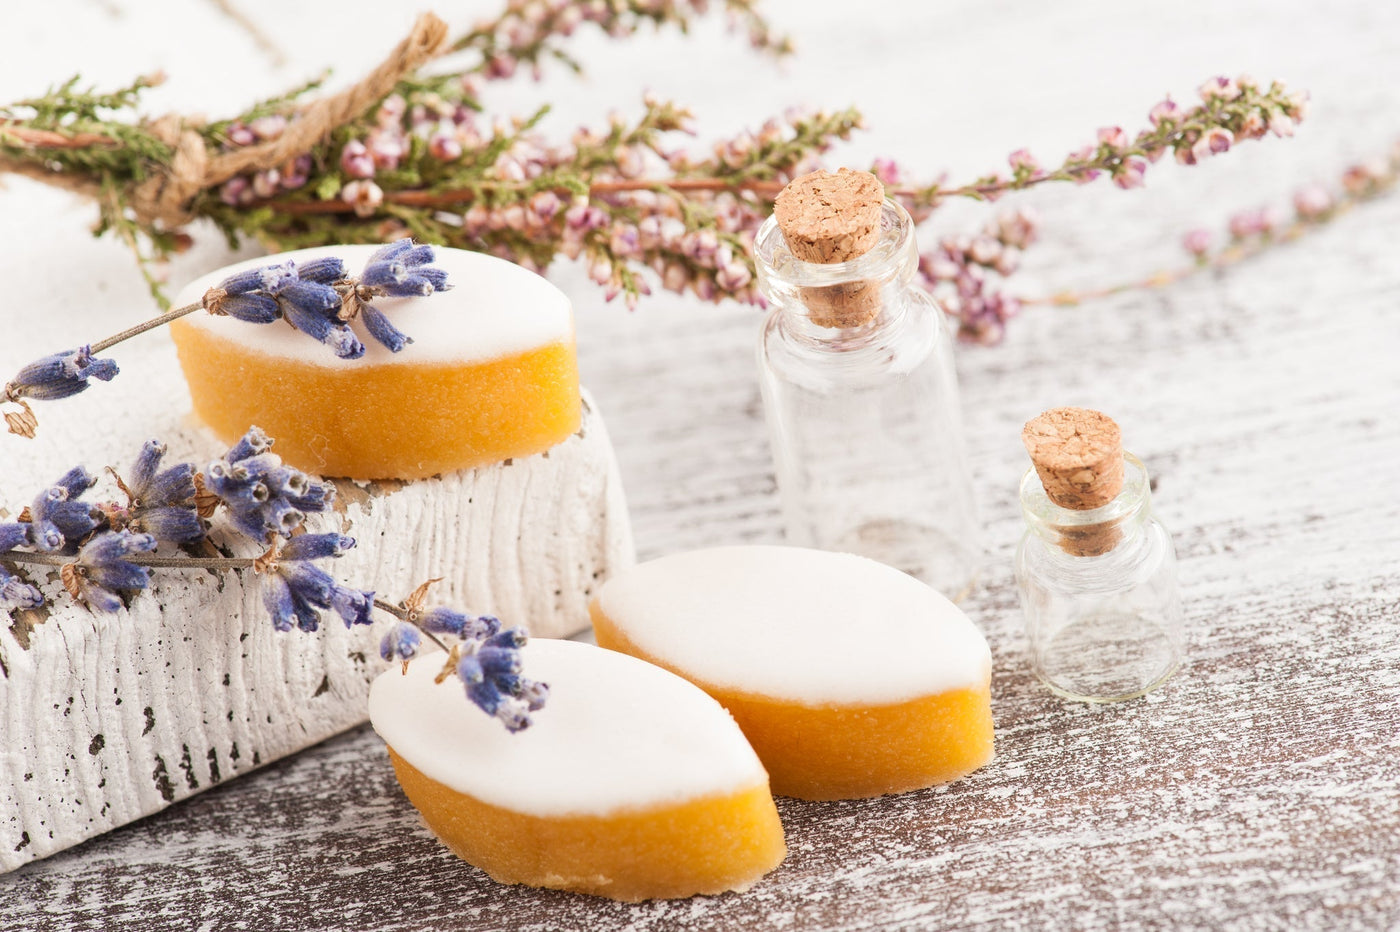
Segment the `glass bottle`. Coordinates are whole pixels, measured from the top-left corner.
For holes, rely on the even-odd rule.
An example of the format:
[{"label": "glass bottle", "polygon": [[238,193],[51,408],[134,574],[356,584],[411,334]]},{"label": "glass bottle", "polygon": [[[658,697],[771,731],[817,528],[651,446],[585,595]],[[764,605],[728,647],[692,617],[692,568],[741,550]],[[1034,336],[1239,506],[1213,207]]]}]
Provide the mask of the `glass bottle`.
[{"label": "glass bottle", "polygon": [[877,237],[867,252],[843,262],[810,262],[793,255],[775,212],[759,230],[754,247],[759,284],[771,306],[759,347],[762,392],[788,540],[797,545],[861,554],[911,573],[956,601],[969,591],[982,556],[969,472],[965,459],[949,321],[930,296],[912,283],[919,259],[910,216],[899,204],[879,198]]},{"label": "glass bottle", "polygon": [[1016,556],[1016,574],[1029,637],[1032,666],[1038,677],[1055,693],[1077,701],[1110,702],[1138,697],[1161,685],[1180,668],[1184,654],[1183,615],[1178,588],[1174,547],[1167,531],[1151,512],[1149,475],[1139,459],[1123,452],[1123,488],[1113,499],[1095,509],[1073,510],[1052,502],[1034,468],[1021,481],[1020,499],[1027,527]]}]

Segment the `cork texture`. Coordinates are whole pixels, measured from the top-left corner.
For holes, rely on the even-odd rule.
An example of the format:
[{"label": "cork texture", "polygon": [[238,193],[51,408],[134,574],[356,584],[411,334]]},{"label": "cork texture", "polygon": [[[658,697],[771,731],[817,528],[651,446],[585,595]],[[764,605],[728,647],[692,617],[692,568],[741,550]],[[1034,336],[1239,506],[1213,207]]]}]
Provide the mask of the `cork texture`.
[{"label": "cork texture", "polygon": [[[884,187],[872,173],[841,168],[836,173],[817,171],[796,178],[779,193],[774,206],[774,215],[792,254],[804,262],[830,264],[853,260],[867,253],[880,238],[880,220],[884,197]],[[874,280],[860,280],[826,287],[802,289],[801,295],[814,323],[828,327],[856,327],[877,317],[880,307],[880,286]]]},{"label": "cork texture", "polygon": [[1121,432],[1115,421],[1100,412],[1085,408],[1064,407],[1049,410],[1028,422],[1022,431],[1022,439],[1047,494],[1055,504],[1074,510],[1088,510],[1106,505],[1121,492],[1124,481]]}]

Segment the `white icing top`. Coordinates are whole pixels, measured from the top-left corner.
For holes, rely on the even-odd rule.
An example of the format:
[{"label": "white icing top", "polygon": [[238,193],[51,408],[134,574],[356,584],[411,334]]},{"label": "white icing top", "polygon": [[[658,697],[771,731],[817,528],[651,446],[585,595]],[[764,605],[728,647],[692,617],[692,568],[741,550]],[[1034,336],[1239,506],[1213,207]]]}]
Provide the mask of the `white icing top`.
[{"label": "white icing top", "polygon": [[[544,278],[510,262],[479,253],[436,246],[436,266],[446,271],[451,290],[425,297],[376,299],[372,302],[397,328],[415,340],[395,355],[369,336],[361,320],[350,324],[367,350],[360,360],[341,360],[327,347],[283,322],[254,324],[199,312],[182,319],[190,324],[253,351],[333,368],[348,368],[370,364],[401,363],[482,362],[573,339],[572,309],[565,294]],[[299,250],[245,261],[212,272],[187,285],[176,297],[176,306],[200,301],[206,291],[236,272],[291,260],[300,261],[326,256],[343,258],[350,275],[357,275],[377,245],[344,245]]]},{"label": "white icing top", "polygon": [[368,710],[376,732],[402,757],[431,779],[493,805],[540,816],[615,814],[620,810],[681,803],[706,796],[738,792],[766,783],[766,773],[735,722],[718,703],[692,684],[658,667],[623,654],[572,641],[531,639],[523,650],[524,675],[549,683],[550,697],[529,728],[513,734],[468,702],[456,677],[434,684],[445,657],[440,651],[418,657],[403,676],[398,665],[373,681]]},{"label": "white icing top", "polygon": [[599,609],[643,652],[710,685],[808,705],[893,703],[948,690],[982,685],[990,673],[991,655],[984,637],[961,610],[929,586],[893,568],[859,556],[792,547],[734,546],[680,553],[638,565],[611,578],[598,592]]}]

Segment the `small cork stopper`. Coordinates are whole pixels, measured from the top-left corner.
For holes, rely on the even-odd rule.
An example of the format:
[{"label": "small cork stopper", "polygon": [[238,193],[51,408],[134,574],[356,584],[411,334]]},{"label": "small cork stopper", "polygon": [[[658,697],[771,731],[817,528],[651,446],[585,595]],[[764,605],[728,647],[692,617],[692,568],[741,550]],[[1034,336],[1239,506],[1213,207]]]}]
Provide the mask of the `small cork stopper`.
[{"label": "small cork stopper", "polygon": [[[873,174],[843,168],[835,173],[816,171],[792,180],[775,198],[774,215],[792,254],[802,261],[818,264],[832,264],[856,259],[870,250],[880,238],[880,221],[884,200],[884,187]],[[879,282],[864,280],[826,287],[802,289],[801,295],[814,323],[828,327],[856,327],[873,319],[880,310]]]},{"label": "small cork stopper", "polygon": [[[1066,407],[1048,410],[1027,423],[1023,430],[1022,439],[1048,497],[1057,505],[1072,510],[1090,510],[1108,504],[1123,490],[1124,476],[1120,427],[1110,417],[1090,409]],[[1061,548],[1074,555],[1091,556],[1109,552],[1119,541],[1120,531],[1114,523],[1062,528]]]}]

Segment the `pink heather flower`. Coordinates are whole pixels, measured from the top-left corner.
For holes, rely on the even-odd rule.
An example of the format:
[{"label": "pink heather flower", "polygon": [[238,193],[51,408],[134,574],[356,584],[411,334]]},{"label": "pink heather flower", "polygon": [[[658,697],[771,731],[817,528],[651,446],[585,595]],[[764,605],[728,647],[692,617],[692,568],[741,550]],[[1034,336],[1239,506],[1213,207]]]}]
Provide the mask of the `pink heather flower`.
[{"label": "pink heather flower", "polygon": [[1013,247],[1008,247],[1003,249],[994,264],[996,271],[1004,277],[1012,275],[1020,266],[1021,251]]},{"label": "pink heather flower", "polygon": [[340,193],[341,200],[346,203],[352,205],[356,214],[363,217],[372,215],[383,201],[383,191],[373,181],[361,179],[353,181],[344,186]]},{"label": "pink heather flower", "polygon": [[1239,84],[1234,80],[1224,76],[1218,76],[1203,83],[1198,90],[1201,98],[1204,102],[1209,103],[1217,99],[1225,101],[1235,100],[1242,93]]},{"label": "pink heather flower", "polygon": [[383,133],[376,133],[371,136],[368,147],[368,151],[377,169],[382,170],[393,170],[397,168],[401,159],[406,153],[407,147],[404,141],[395,134]]},{"label": "pink heather flower", "polygon": [[530,215],[538,222],[542,224],[548,223],[559,211],[562,205],[558,195],[551,191],[541,191],[532,196],[528,203]]},{"label": "pink heather flower", "polygon": [[463,224],[468,233],[472,235],[477,235],[489,229],[490,217],[490,209],[479,203],[475,203],[463,214]]},{"label": "pink heather flower", "polygon": [[1182,112],[1180,107],[1168,96],[1167,98],[1152,107],[1149,113],[1149,119],[1154,127],[1159,127],[1164,123],[1174,123],[1179,120]]},{"label": "pink heather flower", "polygon": [[900,169],[897,163],[892,159],[884,157],[874,159],[872,171],[884,185],[897,185],[900,180]]},{"label": "pink heather flower", "polygon": [[517,182],[526,181],[526,171],[519,161],[507,153],[503,153],[497,160],[493,167],[494,172],[500,180]]},{"label": "pink heather flower", "polygon": [[1143,186],[1145,182],[1145,176],[1147,164],[1143,159],[1131,158],[1124,161],[1113,178],[1115,184],[1122,189],[1130,189]]},{"label": "pink heather flower", "polygon": [[1293,137],[1295,130],[1295,121],[1285,113],[1275,112],[1269,117],[1268,128],[1276,137]]},{"label": "pink heather flower", "polygon": [[689,281],[689,273],[683,263],[673,261],[667,264],[662,275],[662,283],[663,287],[676,293],[683,293]]},{"label": "pink heather flower", "polygon": [[1233,216],[1229,222],[1229,229],[1232,236],[1238,239],[1244,239],[1259,235],[1266,235],[1272,232],[1277,226],[1280,219],[1277,211],[1271,208],[1262,208],[1242,212]]},{"label": "pink heather flower", "polygon": [[1180,164],[1189,166],[1197,164],[1197,160],[1194,154],[1191,146],[1184,145],[1174,150],[1175,159]]},{"label": "pink heather flower", "polygon": [[219,188],[219,196],[221,201],[231,206],[236,206],[251,199],[250,184],[246,177],[238,176],[230,179]]},{"label": "pink heather flower", "polygon": [[1128,143],[1128,139],[1123,129],[1118,126],[1099,128],[1097,134],[1098,144],[1106,145],[1116,150],[1125,148]]},{"label": "pink heather flower", "polygon": [[523,231],[526,225],[526,210],[521,204],[516,203],[506,207],[498,213],[505,227],[515,231]]},{"label": "pink heather flower", "polygon": [[306,184],[313,166],[311,155],[302,154],[284,163],[280,170],[281,178],[281,187],[285,190],[293,190]]},{"label": "pink heather flower", "polygon": [[454,134],[450,134],[439,132],[429,140],[429,154],[441,161],[454,161],[460,158],[463,153],[462,146]]},{"label": "pink heather flower", "polygon": [[1311,220],[1323,215],[1334,206],[1333,198],[1329,191],[1320,185],[1313,184],[1305,187],[1296,192],[1293,201],[1295,209],[1299,217]]},{"label": "pink heather flower", "polygon": [[345,174],[356,179],[367,179],[373,177],[375,170],[374,162],[363,142],[356,140],[351,140],[343,147],[340,158],[340,165]]},{"label": "pink heather flower", "polygon": [[239,147],[250,145],[258,141],[257,135],[248,127],[240,123],[233,123],[227,131],[227,138],[232,146]]},{"label": "pink heather flower", "polygon": [[1024,173],[1034,177],[1042,174],[1042,168],[1039,162],[1025,147],[1014,151],[1008,156],[1008,161],[1014,173],[1018,175]]},{"label": "pink heather flower", "polygon": [[1238,137],[1248,139],[1259,139],[1269,130],[1269,122],[1256,110],[1250,110],[1245,116],[1238,131]]},{"label": "pink heather flower", "polygon": [[385,98],[376,113],[376,121],[382,126],[397,126],[401,121],[406,110],[406,100],[400,95],[394,94]]},{"label": "pink heather flower", "polygon": [[[1082,148],[1070,154],[1069,162],[1078,164],[1092,163],[1097,155],[1097,147],[1090,145]],[[1080,184],[1086,184],[1096,179],[1102,172],[1097,168],[1079,168],[1073,172],[1075,183]]]},{"label": "pink heather flower", "polygon": [[1221,127],[1211,127],[1191,146],[1191,151],[1197,163],[1214,154],[1223,153],[1230,148],[1233,138],[1229,131]]},{"label": "pink heather flower", "polygon": [[717,294],[716,284],[713,278],[708,275],[698,275],[692,283],[692,289],[695,295],[702,300],[712,302],[716,300]]},{"label": "pink heather flower", "polygon": [[262,141],[272,140],[281,136],[288,124],[287,118],[280,115],[268,115],[253,120],[247,127]]},{"label": "pink heather flower", "polygon": [[606,258],[599,257],[593,261],[590,265],[588,273],[591,280],[597,284],[602,285],[608,284],[612,277],[612,263]]},{"label": "pink heather flower", "polygon": [[1199,258],[1204,258],[1209,252],[1212,246],[1213,236],[1210,230],[1198,229],[1187,233],[1183,239],[1183,247],[1193,255]]},{"label": "pink heather flower", "polygon": [[742,262],[730,262],[722,267],[716,274],[716,283],[720,289],[731,293],[740,290],[750,282],[752,275],[746,264]]},{"label": "pink heather flower", "polygon": [[614,149],[614,156],[619,174],[624,178],[634,178],[640,176],[645,171],[645,162],[640,152],[634,147],[620,147]]},{"label": "pink heather flower", "polygon": [[616,256],[626,259],[634,259],[640,257],[641,250],[638,230],[634,225],[621,223],[614,226],[609,243],[610,251]]},{"label": "pink heather flower", "polygon": [[1285,112],[1296,122],[1301,122],[1305,119],[1309,106],[1310,97],[1308,91],[1299,91],[1289,95],[1286,101]]},{"label": "pink heather flower", "polygon": [[993,264],[1001,253],[1001,244],[995,239],[989,236],[982,235],[975,238],[967,252],[968,257],[972,262],[985,266]]},{"label": "pink heather flower", "polygon": [[1005,246],[1023,249],[1034,243],[1038,235],[1039,215],[1032,207],[1023,207],[1006,211],[997,216],[993,222],[994,234]]},{"label": "pink heather flower", "polygon": [[256,197],[265,199],[271,197],[279,191],[281,178],[280,173],[277,169],[269,169],[269,170],[255,174],[252,183],[252,189]]}]

